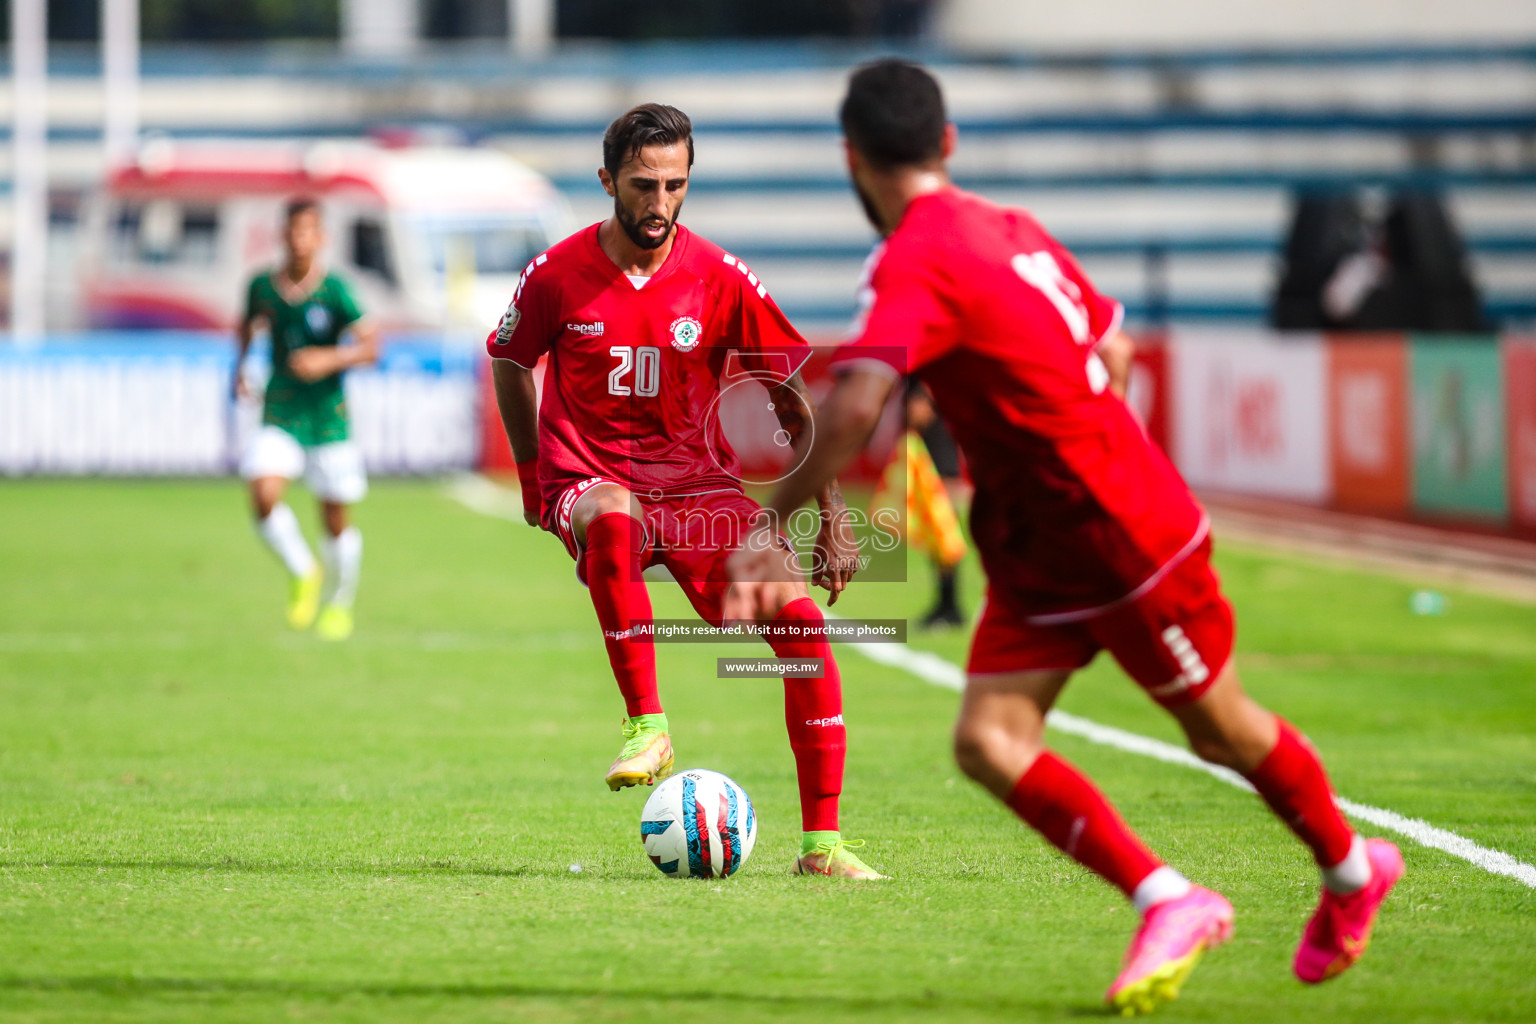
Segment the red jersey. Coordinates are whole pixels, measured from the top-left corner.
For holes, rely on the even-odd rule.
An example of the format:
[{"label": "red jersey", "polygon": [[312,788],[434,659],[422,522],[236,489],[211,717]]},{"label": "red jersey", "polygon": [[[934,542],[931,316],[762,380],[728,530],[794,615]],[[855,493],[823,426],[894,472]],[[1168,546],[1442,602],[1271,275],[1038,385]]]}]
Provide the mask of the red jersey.
[{"label": "red jersey", "polygon": [[[678,224],[672,248],[662,266],[638,287],[600,248],[596,223],[557,244],[526,267],[507,313],[486,342],[489,355],[532,369],[542,355],[549,354],[540,409],[540,484],[547,509],[570,484],[597,476],[623,484],[640,498],[656,499],[741,488],[739,463],[714,412],[729,353],[751,353],[749,369],[787,380],[810,353],[807,345],[744,263]],[[764,351],[787,353],[764,363]]]},{"label": "red jersey", "polygon": [[1033,622],[1088,619],[1150,587],[1203,539],[1208,528],[1204,513],[1169,460],[1149,438],[1123,401],[1107,390],[1108,374],[1094,350],[1120,323],[1122,307],[1096,290],[1073,257],[1025,211],[1003,208],[951,187],[912,201],[897,228],[871,258],[855,337],[834,356],[836,366],[868,361],[921,378],[964,453],[975,488],[971,529],[992,586],[1006,590]]}]

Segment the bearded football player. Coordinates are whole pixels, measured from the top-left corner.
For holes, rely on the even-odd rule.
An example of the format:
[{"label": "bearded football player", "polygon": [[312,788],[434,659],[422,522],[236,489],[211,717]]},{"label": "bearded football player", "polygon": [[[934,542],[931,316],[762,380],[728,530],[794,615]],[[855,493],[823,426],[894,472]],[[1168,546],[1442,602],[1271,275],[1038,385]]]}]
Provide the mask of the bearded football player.
[{"label": "bearded football player", "polygon": [[[652,784],[671,772],[674,760],[669,725],[658,693],[649,596],[641,572],[654,564],[667,568],[701,618],[719,627],[727,588],[726,561],[762,510],[743,492],[740,464],[714,412],[732,362],[767,381],[772,407],[786,438],[796,438],[810,421],[811,405],[798,371],[809,349],[752,272],[741,261],[677,223],[695,156],[691,122],[677,108],[645,103],[613,121],[604,138],[600,183],[614,202],[613,216],[578,232],[539,256],[526,268],[507,313],[487,341],[499,409],[518,468],[526,520],[559,536],[587,585],[626,710],[623,747],[605,777],[610,789]],[[798,577],[757,615],[780,659],[819,659],[823,675],[784,678],[785,715],[801,793],[803,841],[795,872],[854,879],[881,879],[841,838],[838,816],[846,747],[840,677],[823,629],[825,619]],[[822,513],[811,578],[835,600],[857,567],[857,554],[836,481],[828,480],[815,496]],[[533,369],[545,358],[542,400],[537,399]]]},{"label": "bearded football player", "polygon": [[[1318,754],[1298,730],[1245,695],[1232,658],[1234,617],[1212,568],[1209,520],[1172,464],[1152,442],[1114,388],[1103,355],[1124,360],[1120,305],[1099,293],[1074,259],[1026,210],[1002,208],[952,185],[945,166],[956,142],[936,80],[914,64],[884,60],[855,72],[841,110],[848,169],[871,220],[884,238],[865,286],[860,329],[833,359],[840,378],[818,417],[815,445],[767,506],[771,516],[786,515],[864,443],[903,374],[924,382],[967,459],[975,489],[971,530],[989,580],[986,604],[972,642],[954,749],[959,766],[1059,849],[1118,888],[1142,916],[1123,967],[1105,996],[1122,1013],[1144,1012],[1175,996],[1203,951],[1230,937],[1234,910],[1223,896],[1193,883],[1150,850],[1081,771],[1043,746],[1046,715],[1073,674],[1106,649],[1133,680],[1176,719],[1199,757],[1239,772],[1311,852],[1323,876],[1320,903],[1304,930],[1293,964],[1300,981],[1316,984],[1347,970],[1364,952],[1379,908],[1403,872],[1402,856],[1391,842],[1360,837],[1342,817]],[[733,575],[742,580],[726,614],[745,615],[783,588],[784,571],[766,527],[732,560]]]}]

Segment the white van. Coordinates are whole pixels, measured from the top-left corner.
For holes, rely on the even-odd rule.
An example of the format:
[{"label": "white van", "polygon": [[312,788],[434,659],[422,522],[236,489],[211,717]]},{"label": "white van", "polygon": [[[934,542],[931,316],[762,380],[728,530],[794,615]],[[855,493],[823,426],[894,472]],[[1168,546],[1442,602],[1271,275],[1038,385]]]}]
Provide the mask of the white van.
[{"label": "white van", "polygon": [[80,226],[79,307],[91,328],[227,329],[237,321],[250,274],[279,260],[281,220],[285,202],[298,195],[315,197],[322,205],[329,238],[326,262],[350,281],[366,311],[387,331],[467,332],[470,341],[499,319],[526,263],[571,230],[569,206],[549,181],[510,157],[492,150],[446,147],[395,148],[358,141],[299,143],[208,141],[192,143],[162,141],[147,143],[135,163],[114,169],[87,206]]}]

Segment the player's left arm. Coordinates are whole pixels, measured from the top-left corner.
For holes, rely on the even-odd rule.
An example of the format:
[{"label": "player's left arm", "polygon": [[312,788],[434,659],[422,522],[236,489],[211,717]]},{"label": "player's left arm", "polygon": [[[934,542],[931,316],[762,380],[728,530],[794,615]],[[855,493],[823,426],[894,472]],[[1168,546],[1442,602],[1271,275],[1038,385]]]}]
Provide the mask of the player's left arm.
[{"label": "player's left arm", "polygon": [[1117,329],[1107,334],[1097,346],[1095,350],[1108,372],[1109,378],[1108,388],[1119,398],[1125,399],[1135,352],[1135,343],[1127,334]]},{"label": "player's left arm", "polygon": [[[821,524],[815,544],[810,582],[829,591],[828,606],[833,605],[856,573],[859,565],[858,550],[846,504],[838,482],[834,476],[814,493],[820,510]],[[796,371],[787,381],[768,388],[779,423],[789,436],[791,444],[797,445],[816,412],[813,401],[800,373]]]},{"label": "player's left arm", "polygon": [[289,356],[289,368],[302,380],[313,382],[358,366],[371,365],[377,361],[379,353],[379,331],[371,321],[364,319],[349,326],[347,343],[331,346],[314,346],[298,349]]}]

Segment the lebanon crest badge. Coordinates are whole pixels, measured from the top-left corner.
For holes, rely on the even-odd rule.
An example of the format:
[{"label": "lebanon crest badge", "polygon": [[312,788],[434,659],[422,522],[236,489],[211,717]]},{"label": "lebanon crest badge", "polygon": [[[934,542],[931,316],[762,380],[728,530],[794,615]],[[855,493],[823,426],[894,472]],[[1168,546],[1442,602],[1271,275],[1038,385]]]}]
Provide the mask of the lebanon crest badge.
[{"label": "lebanon crest badge", "polygon": [[691,351],[698,346],[702,333],[702,326],[699,320],[691,316],[686,316],[677,317],[670,325],[671,343],[674,349],[684,353]]}]

